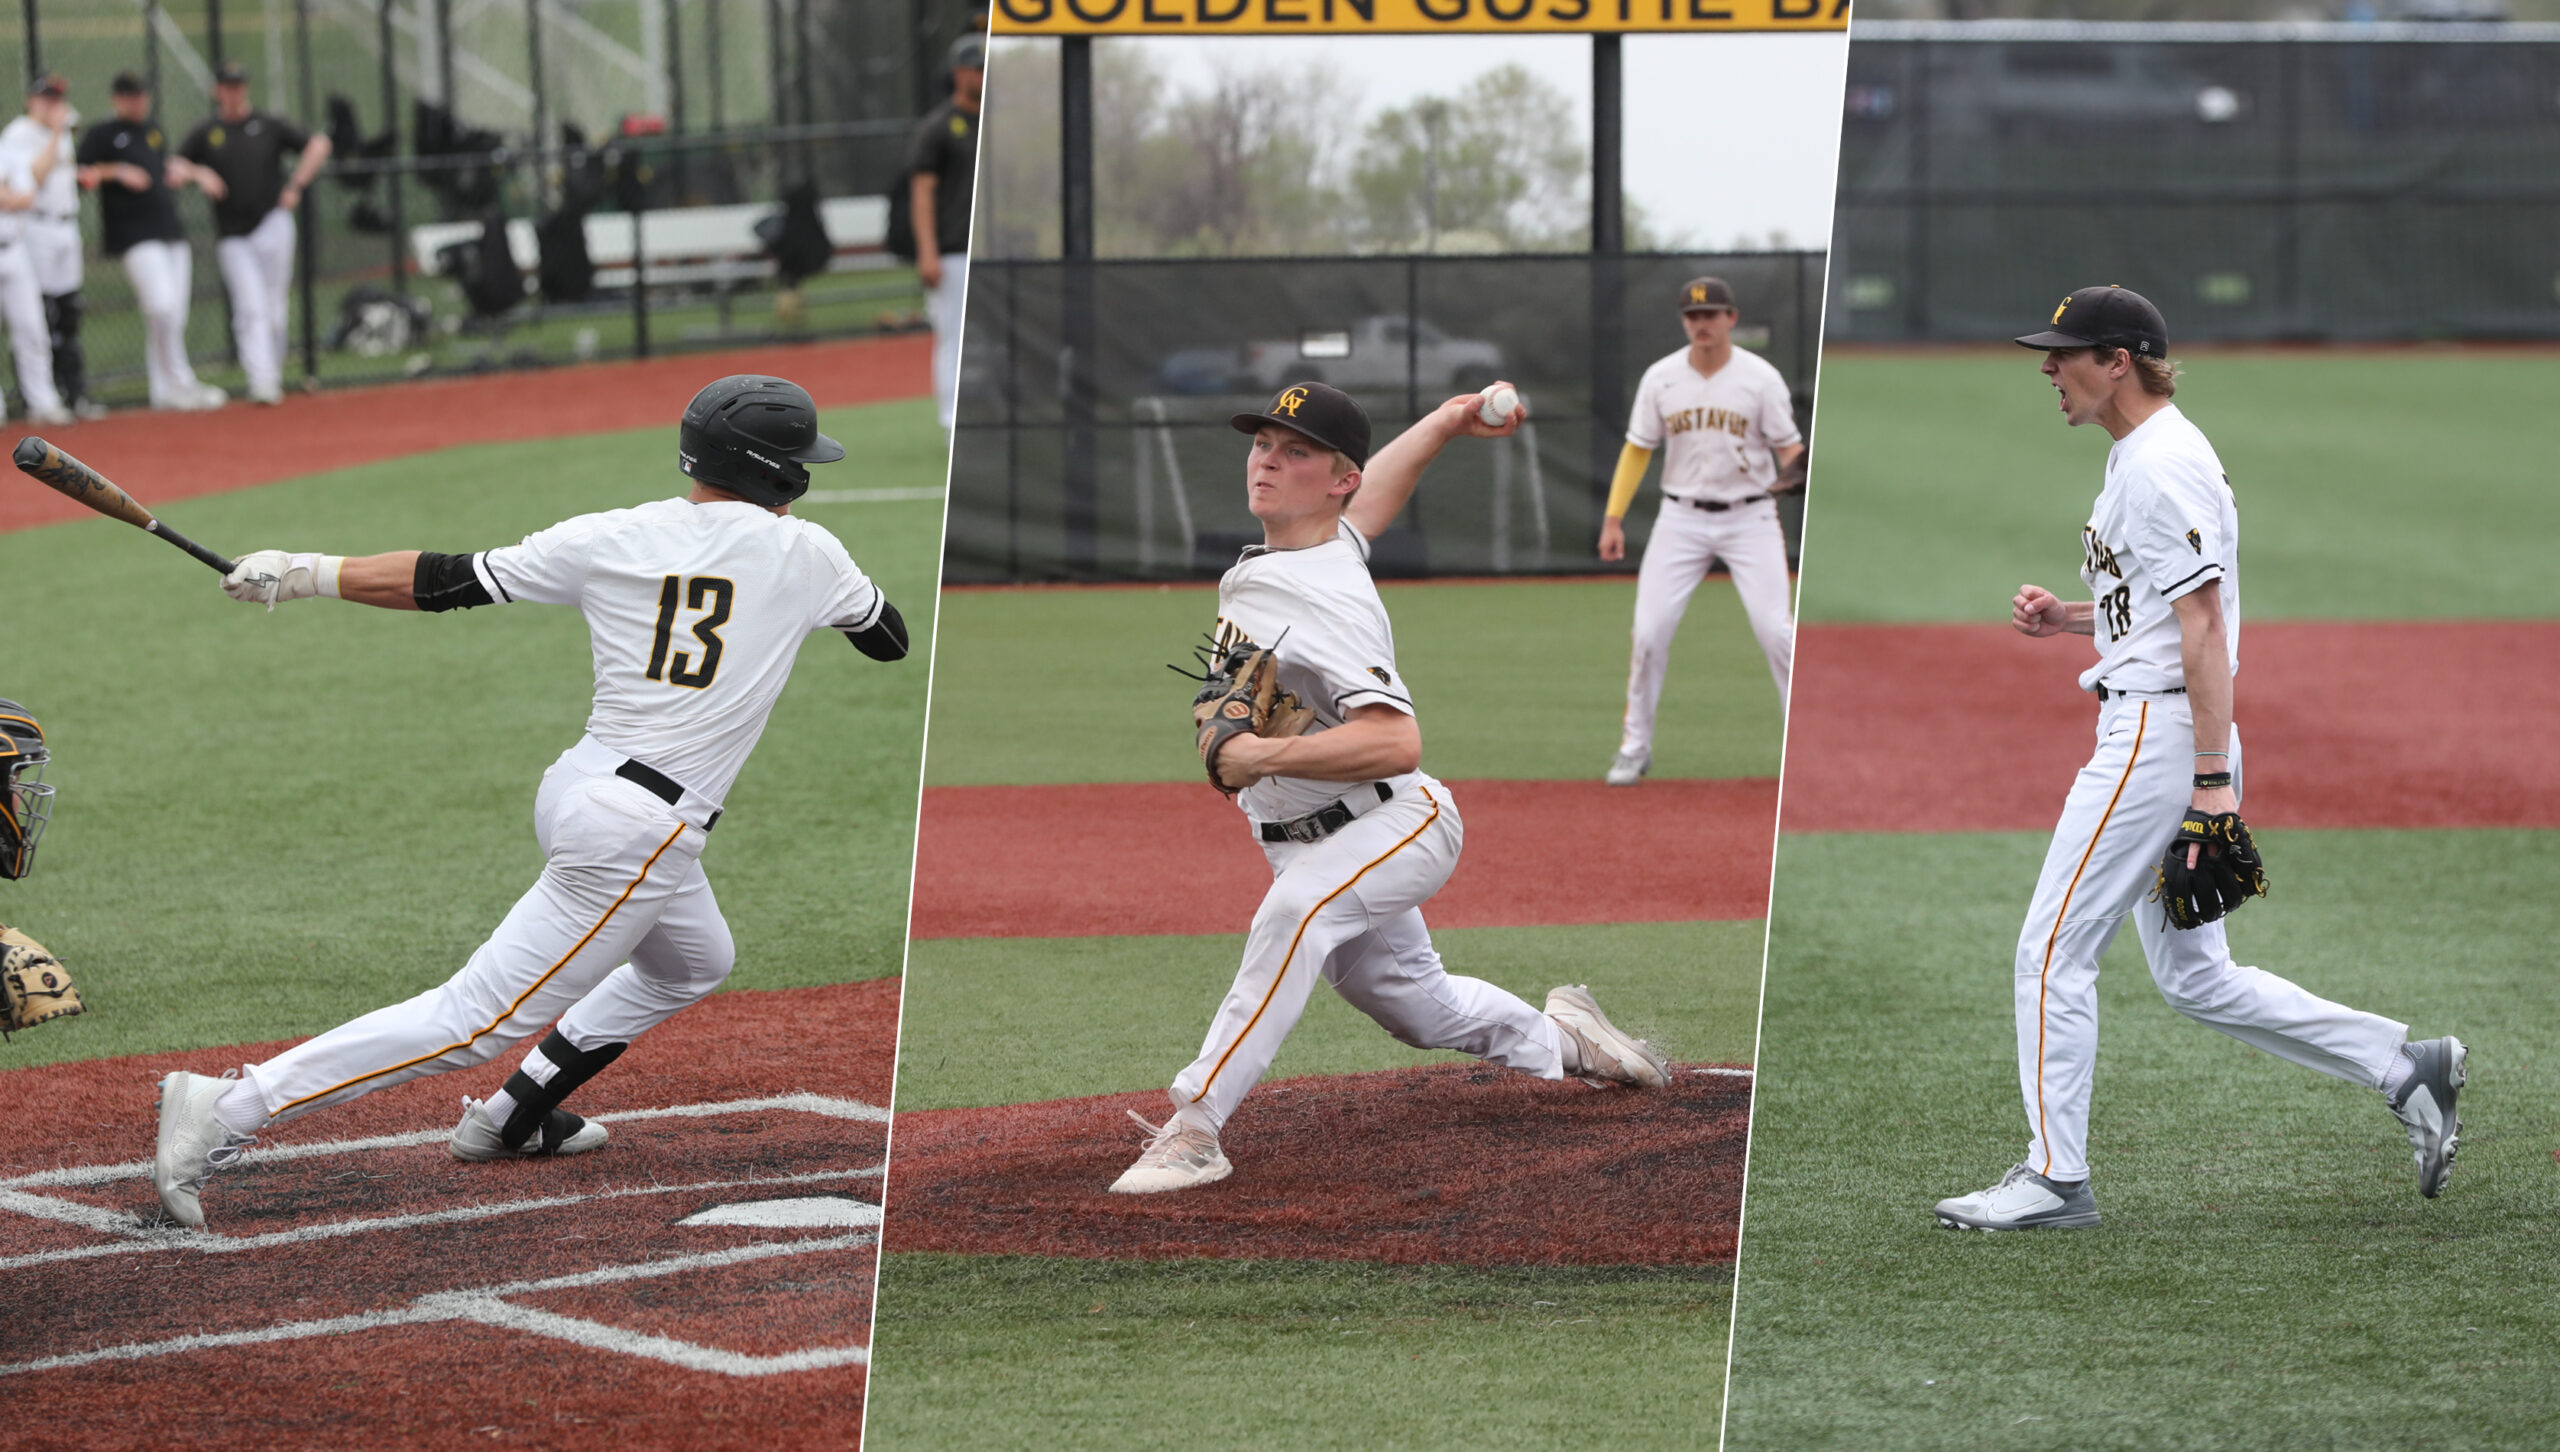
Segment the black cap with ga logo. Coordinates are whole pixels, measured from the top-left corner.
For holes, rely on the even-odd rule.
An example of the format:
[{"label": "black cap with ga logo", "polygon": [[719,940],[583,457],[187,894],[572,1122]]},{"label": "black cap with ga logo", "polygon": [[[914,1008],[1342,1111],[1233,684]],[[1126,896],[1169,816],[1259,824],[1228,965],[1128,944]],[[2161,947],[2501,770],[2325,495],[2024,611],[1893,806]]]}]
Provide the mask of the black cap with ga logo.
[{"label": "black cap with ga logo", "polygon": [[2052,314],[2049,330],[2015,338],[2016,343],[2032,349],[2049,350],[2091,347],[2125,349],[2137,357],[2166,358],[2165,322],[2159,310],[2144,296],[2116,285],[2082,288],[2066,297]]},{"label": "black cap with ga logo", "polygon": [[1252,434],[1272,423],[1295,431],[1323,446],[1345,454],[1364,469],[1371,451],[1371,424],[1364,411],[1346,393],[1320,382],[1295,383],[1281,389],[1264,411],[1233,414],[1230,422],[1241,433]]}]

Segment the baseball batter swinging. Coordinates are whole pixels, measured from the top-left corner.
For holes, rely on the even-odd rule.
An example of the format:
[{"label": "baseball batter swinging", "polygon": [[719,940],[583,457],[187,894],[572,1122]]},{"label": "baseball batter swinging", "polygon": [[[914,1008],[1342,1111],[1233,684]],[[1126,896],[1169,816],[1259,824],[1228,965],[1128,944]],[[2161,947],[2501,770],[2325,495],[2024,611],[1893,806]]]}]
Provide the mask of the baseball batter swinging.
[{"label": "baseball batter swinging", "polygon": [[1682,286],[1679,314],[1690,345],[1653,363],[1642,377],[1602,523],[1598,557],[1613,562],[1625,557],[1624,519],[1656,450],[1665,450],[1661,506],[1639,568],[1628,691],[1620,747],[1604,778],[1612,786],[1635,786],[1649,770],[1656,717],[1671,644],[1691,597],[1715,560],[1723,559],[1774,677],[1783,714],[1790,683],[1793,623],[1785,543],[1773,496],[1799,486],[1804,450],[1787,385],[1774,366],[1731,341],[1739,310],[1728,282],[1702,276]]},{"label": "baseball batter swinging", "polygon": [[[2211,444],[2171,401],[2177,383],[2159,310],[2135,292],[2093,286],[2065,298],[2047,329],[2015,340],[2038,351],[2069,425],[2099,424],[2115,441],[2081,545],[2089,602],[2066,603],[2037,585],[2022,586],[2013,601],[2012,626],[2027,636],[2091,635],[2098,655],[2079,683],[2100,699],[2095,752],[2070,791],[2016,948],[2014,984],[2020,1079],[2031,1134],[2027,1158],[1989,1189],[1937,1203],[1943,1226],[1987,1230],[2095,1226],[2099,1218],[2088,1183],[2087,1132],[2095,1059],[2098,959],[2130,913],[2159,991],[2178,1012],[2286,1060],[2379,1090],[2414,1145],[2421,1195],[2435,1197],[2447,1182],[2458,1143],[2457,1093],[2466,1078],[2466,1047],[2453,1037],[2410,1043],[2405,1024],[2325,1000],[2280,977],[2233,961],[2220,917],[2266,887],[2253,842],[2240,818],[2241,742],[2231,714],[2240,622],[2235,498]],[[2194,889],[2190,874],[2238,863],[2227,894]]]},{"label": "baseball batter swinging", "polygon": [[1161,1127],[1139,1120],[1150,1142],[1112,1191],[1159,1193],[1213,1183],[1232,1172],[1218,1141],[1223,1125],[1270,1065],[1320,977],[1399,1040],[1414,1047],[1453,1049],[1548,1079],[1572,1076],[1660,1087],[1669,1081],[1663,1056],[1612,1026],[1584,987],[1556,988],[1542,1012],[1495,985],[1445,972],[1419,910],[1456,868],[1464,829],[1448,787],[1420,770],[1421,740],[1412,693],[1396,662],[1391,626],[1368,569],[1370,542],[1390,525],[1439,451],[1454,437],[1504,437],[1518,428],[1522,409],[1496,424],[1482,417],[1483,394],[1453,397],[1372,457],[1370,421],[1350,397],[1321,383],[1285,387],[1264,411],[1234,415],[1233,427],[1254,437],[1247,461],[1247,503],[1267,536],[1221,578],[1216,642],[1222,655],[1254,643],[1276,660],[1277,685],[1303,706],[1303,735],[1203,735],[1204,765],[1243,811],[1275,877],[1250,929],[1242,964],[1193,1062],[1173,1080],[1171,1115]]},{"label": "baseball batter swinging", "polygon": [[467,1100],[449,1147],[463,1161],[596,1150],[607,1132],[558,1106],[643,1032],[714,990],[731,970],[735,947],[698,858],[810,632],[832,627],[874,660],[901,659],[909,646],[901,616],[828,531],[787,512],[809,483],[806,465],[843,459],[844,447],[820,432],[809,394],[780,378],[746,375],[711,383],[688,405],[679,431],[680,468],[695,481],[688,495],[571,519],[510,546],[462,556],[412,551],[356,558],[262,550],[243,558],[222,586],[233,599],[270,605],[322,595],[397,610],[439,611],[518,602],[576,605],[590,627],[595,696],[585,735],[545,772],[536,801],[536,833],[547,860],[538,880],[451,980],[220,1079],[181,1071],[162,1080],[154,1184],[169,1215],[190,1228],[205,1223],[198,1192],[209,1169],[232,1161],[261,1128],[410,1079],[484,1063],[557,1018],[559,1022],[486,1104]]}]

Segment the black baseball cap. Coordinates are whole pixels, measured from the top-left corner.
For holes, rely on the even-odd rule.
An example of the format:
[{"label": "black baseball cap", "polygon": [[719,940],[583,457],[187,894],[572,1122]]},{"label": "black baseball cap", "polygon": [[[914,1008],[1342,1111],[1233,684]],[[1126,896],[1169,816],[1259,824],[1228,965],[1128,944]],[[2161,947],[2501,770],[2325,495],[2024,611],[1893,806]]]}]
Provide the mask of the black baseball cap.
[{"label": "black baseball cap", "polygon": [[113,95],[136,96],[149,94],[149,89],[143,77],[133,70],[125,70],[118,73],[111,79],[110,90]]},{"label": "black baseball cap", "polygon": [[953,70],[966,69],[985,70],[984,43],[979,36],[972,34],[963,37],[953,43],[948,52],[947,61],[948,67]]},{"label": "black baseball cap", "polygon": [[58,73],[49,73],[34,77],[29,86],[28,94],[31,98],[48,96],[59,98],[67,96],[68,88],[66,79]]},{"label": "black baseball cap", "polygon": [[245,64],[237,60],[224,60],[215,68],[214,77],[216,84],[242,85],[249,83],[250,75]]},{"label": "black baseball cap", "polygon": [[1371,452],[1371,424],[1365,412],[1346,393],[1318,381],[1284,386],[1264,411],[1234,414],[1230,425],[1243,434],[1253,434],[1266,425],[1279,425],[1351,458],[1355,465],[1364,469]]},{"label": "black baseball cap", "polygon": [[1683,315],[1698,311],[1738,311],[1735,295],[1730,285],[1723,279],[1711,276],[1701,276],[1682,285],[1680,309]]},{"label": "black baseball cap", "polygon": [[2054,312],[2047,331],[2016,337],[2015,342],[2031,349],[2052,350],[2091,347],[2106,349],[2124,348],[2137,357],[2166,358],[2165,321],[2157,308],[2142,295],[2117,285],[2083,288],[2067,296]]}]

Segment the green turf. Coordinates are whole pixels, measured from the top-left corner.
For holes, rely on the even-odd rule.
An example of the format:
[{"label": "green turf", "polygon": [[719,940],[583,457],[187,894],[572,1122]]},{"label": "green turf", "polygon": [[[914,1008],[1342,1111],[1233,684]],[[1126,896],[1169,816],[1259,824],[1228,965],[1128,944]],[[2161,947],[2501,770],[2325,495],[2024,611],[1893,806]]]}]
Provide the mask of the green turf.
[{"label": "green turf", "polygon": [[2440,1201],[2418,1198],[2406,1138],[2372,1092],[2293,1067],[2177,1017],[2160,1002],[2127,931],[2105,961],[2092,1155],[2102,1228],[1984,1237],[1937,1229],[1930,1203],[1989,1184],[2023,1149],[2010,1009],[2010,950],[2044,844],[2042,836],[1792,836],[1781,847],[1740,1291],[1730,1448],[2308,1448],[2548,1446],[2560,1396],[2560,1257],[2554,1257],[2553,1105],[2560,1102],[2560,987],[2548,960],[2560,927],[2560,832],[2264,833],[2276,894],[2232,920],[2237,955],[2341,1001],[2410,1020],[2420,1036],[2456,1032],[2474,1047],[2459,1172]]},{"label": "green turf", "polygon": [[[0,885],[0,914],[46,941],[74,969],[92,1011],[21,1036],[0,1051],[7,1067],[306,1034],[436,984],[458,967],[536,874],[531,801],[542,768],[580,735],[592,686],[585,625],[575,610],[524,605],[422,617],[313,600],[270,613],[223,598],[211,573],[123,525],[98,518],[0,536],[0,615],[16,623],[0,686],[47,725],[60,797],[32,878]],[[809,506],[901,606],[917,639],[917,656],[883,667],[829,635],[813,637],[703,859],[739,942],[735,988],[796,986],[894,974],[900,968],[939,532],[939,502]],[[468,549],[501,544],[569,515],[683,492],[667,428],[600,437],[466,447],[170,505],[169,522],[217,548]],[[890,487],[938,482],[944,447],[928,401],[828,412],[824,422],[865,464],[847,485]]]},{"label": "green turf", "polygon": [[[2203,355],[2192,360],[2176,401],[2213,441],[2235,487],[2242,523],[2243,611],[2255,619],[2533,618],[2560,615],[2560,583],[2542,557],[2560,528],[2560,504],[2541,431],[2521,422],[2542,415],[2560,383],[2560,355],[2508,352]],[[2032,353],[2010,347],[1976,354],[1826,358],[1801,601],[1804,619],[1818,621],[2004,621],[2014,588],[2033,581],[2067,595],[2078,589],[2079,533],[2098,490],[2109,440],[2098,427],[2067,428]]]},{"label": "green turf", "polygon": [[[1096,590],[952,591],[947,595],[928,782],[939,785],[1191,780],[1199,775],[1185,716],[1191,688],[1163,668],[1186,654],[1217,616],[1212,586]],[[1425,769],[1442,778],[1577,779],[1599,776],[1616,748],[1624,699],[1633,581],[1388,585],[1383,593],[1396,630],[1399,669],[1411,681],[1425,734]],[[1654,772],[1657,777],[1775,776],[1782,721],[1767,668],[1729,582],[1716,578],[1700,588],[1676,641],[1661,708]],[[1022,729],[1027,701],[1040,729]]]},{"label": "green turf", "polygon": [[876,1326],[867,1436],[880,1448],[1558,1448],[1610,1444],[1712,1449],[1730,1283],[1722,1270],[1500,1269],[1249,1262],[1076,1262],[1036,1258],[903,1254],[884,1257],[885,1296]]},{"label": "green turf", "polygon": [[[1162,1086],[1189,1060],[1234,975],[1241,936],[923,940],[912,945],[897,1106],[902,1110],[1019,1103]],[[1538,1003],[1558,981],[1589,982],[1615,1021],[1686,1062],[1748,1063],[1752,1054],[1763,927],[1756,921],[1440,930],[1432,936],[1452,972],[1488,979]],[[1272,1077],[1351,1072],[1449,1060],[1456,1055],[1412,1051],[1321,985],[1274,1065]]]}]

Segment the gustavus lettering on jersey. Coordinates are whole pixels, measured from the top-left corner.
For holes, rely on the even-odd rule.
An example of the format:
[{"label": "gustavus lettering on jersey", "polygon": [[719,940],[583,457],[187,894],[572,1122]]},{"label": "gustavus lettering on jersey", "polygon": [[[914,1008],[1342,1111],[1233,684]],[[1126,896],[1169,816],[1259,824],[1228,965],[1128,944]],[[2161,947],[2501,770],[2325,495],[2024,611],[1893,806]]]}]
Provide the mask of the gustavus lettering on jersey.
[{"label": "gustavus lettering on jersey", "polygon": [[1740,437],[1747,435],[1750,421],[1746,415],[1725,408],[1691,408],[1664,414],[1664,427],[1669,434],[1679,434],[1698,429],[1718,429]]},{"label": "gustavus lettering on jersey", "polygon": [[2103,573],[2119,579],[2124,578],[2124,572],[2113,549],[2098,537],[2093,529],[2084,526],[2083,534],[2085,567],[2090,574]]}]

